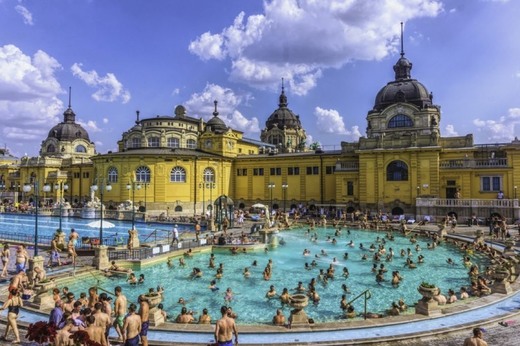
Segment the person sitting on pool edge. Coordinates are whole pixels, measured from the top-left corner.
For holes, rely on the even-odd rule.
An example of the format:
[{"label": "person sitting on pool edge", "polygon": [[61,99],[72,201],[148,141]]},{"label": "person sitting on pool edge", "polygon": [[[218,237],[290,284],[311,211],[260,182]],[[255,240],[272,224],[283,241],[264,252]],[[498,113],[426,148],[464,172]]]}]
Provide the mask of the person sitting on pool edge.
[{"label": "person sitting on pool edge", "polygon": [[191,323],[195,320],[193,316],[193,311],[188,311],[186,307],[183,306],[181,309],[181,313],[176,317],[175,322],[178,323]]},{"label": "person sitting on pool edge", "polygon": [[281,309],[277,309],[276,311],[276,315],[274,317],[273,315],[272,323],[277,326],[284,326],[285,324],[285,317],[283,314]]},{"label": "person sitting on pool edge", "polygon": [[201,324],[210,324],[211,322],[211,318],[209,314],[207,308],[204,308],[201,315],[199,317],[198,323]]}]

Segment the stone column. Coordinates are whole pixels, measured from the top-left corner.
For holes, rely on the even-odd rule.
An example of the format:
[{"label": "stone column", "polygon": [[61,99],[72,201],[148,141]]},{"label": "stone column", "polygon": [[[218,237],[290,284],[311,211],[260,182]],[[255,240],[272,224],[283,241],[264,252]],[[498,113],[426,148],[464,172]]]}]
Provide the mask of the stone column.
[{"label": "stone column", "polygon": [[56,287],[55,281],[49,281],[43,284],[36,284],[34,280],[36,274],[34,270],[36,267],[44,271],[44,258],[41,256],[35,256],[29,260],[29,267],[27,273],[29,283],[33,289],[34,296],[33,301],[31,305],[38,309],[46,309],[54,307],[54,301],[52,296],[49,291]]},{"label": "stone column", "polygon": [[439,294],[439,289],[436,287],[425,287],[421,285],[418,289],[419,293],[424,297],[420,299],[416,305],[415,310],[416,314],[420,314],[428,316],[437,316],[441,314],[441,310],[438,305],[437,301],[433,299],[434,296]]},{"label": "stone column", "polygon": [[31,287],[34,285],[35,272],[34,271],[35,268],[38,268],[44,271],[44,258],[41,256],[36,256],[34,257],[29,259],[29,267],[27,271],[27,275],[29,280],[29,283]]},{"label": "stone column", "polygon": [[94,248],[95,252],[92,265],[98,269],[98,270],[102,270],[110,267],[110,262],[108,256],[108,247],[105,245],[101,245],[98,247]]},{"label": "stone column", "polygon": [[308,326],[309,324],[309,319],[307,315],[303,309],[308,305],[308,297],[303,294],[296,294],[291,296],[289,304],[293,309],[289,318],[290,323],[291,327]]}]

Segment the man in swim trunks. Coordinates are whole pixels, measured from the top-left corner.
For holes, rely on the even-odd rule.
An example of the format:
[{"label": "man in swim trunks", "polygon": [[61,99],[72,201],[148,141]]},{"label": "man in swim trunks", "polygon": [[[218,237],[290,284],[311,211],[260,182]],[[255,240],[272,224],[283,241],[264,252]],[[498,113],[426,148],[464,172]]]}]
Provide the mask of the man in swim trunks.
[{"label": "man in swim trunks", "polygon": [[16,263],[15,261],[16,272],[24,271],[25,272],[27,262],[29,257],[24,245],[22,244],[18,246],[16,253]]},{"label": "man in swim trunks", "polygon": [[227,313],[228,309],[227,306],[222,306],[221,309],[222,318],[217,321],[215,329],[215,339],[219,346],[233,346],[232,338],[232,334],[236,335],[235,336],[235,344],[238,344],[238,333],[234,319],[228,317]]},{"label": "man in swim trunks", "polygon": [[[122,293],[122,289],[120,286],[116,286],[114,290],[116,298],[114,305],[114,315],[115,313],[114,327],[118,335],[119,340],[123,340],[124,336],[123,334],[124,320],[125,316],[127,313],[127,301],[126,297]],[[139,322],[139,330],[142,328]]]},{"label": "man in swim trunks", "polygon": [[58,247],[58,237],[56,236],[52,239],[51,244],[51,252],[48,265],[50,268],[53,264],[55,260],[57,262],[60,267],[61,265],[61,260],[60,251]]},{"label": "man in swim trunks", "polygon": [[141,319],[141,330],[140,332],[141,342],[143,346],[148,346],[147,335],[148,330],[149,326],[149,305],[148,301],[145,296],[141,294],[138,298],[138,303],[139,301],[140,307],[138,313]]},{"label": "man in swim trunks", "polygon": [[[135,313],[136,309],[137,309],[136,305],[132,303],[128,308],[128,315],[124,319],[124,324],[122,330],[123,339],[124,343],[124,346],[139,346],[139,335],[141,331],[141,320],[140,316]],[[117,298],[116,301],[117,304]]]}]

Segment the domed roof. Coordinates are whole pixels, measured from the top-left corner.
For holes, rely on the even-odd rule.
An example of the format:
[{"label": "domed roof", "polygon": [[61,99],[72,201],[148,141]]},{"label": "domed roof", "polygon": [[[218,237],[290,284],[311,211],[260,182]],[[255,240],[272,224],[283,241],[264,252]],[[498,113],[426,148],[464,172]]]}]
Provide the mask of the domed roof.
[{"label": "domed roof", "polygon": [[218,117],[219,113],[217,110],[217,107],[218,101],[214,100],[215,109],[213,113],[214,117],[207,122],[206,126],[210,128],[212,132],[219,133],[220,133],[224,132],[228,130],[228,128],[223,120]]},{"label": "domed roof", "polygon": [[404,79],[390,82],[379,91],[376,97],[374,107],[375,110],[382,110],[395,103],[404,102],[411,103],[420,108],[424,108],[432,105],[431,95],[423,84],[414,79]]},{"label": "domed roof", "polygon": [[75,114],[70,107],[63,113],[64,117],[64,121],[55,126],[49,131],[48,138],[55,138],[60,141],[71,141],[77,139],[83,139],[90,142],[89,136],[87,131],[79,124],[75,123]]},{"label": "domed roof", "polygon": [[286,106],[288,105],[287,98],[284,92],[284,88],[282,85],[282,91],[279,98],[279,108],[272,113],[269,117],[266,122],[266,127],[268,130],[272,129],[275,125],[282,129],[285,127],[289,129],[297,129],[302,127],[301,122],[298,115],[296,115]]},{"label": "domed roof", "polygon": [[395,74],[395,80],[390,82],[379,91],[375,99],[374,110],[379,111],[393,104],[401,102],[411,103],[420,108],[428,107],[432,105],[432,97],[424,85],[416,80],[411,78],[412,63],[404,56],[402,22],[401,25],[401,56],[393,67]]}]

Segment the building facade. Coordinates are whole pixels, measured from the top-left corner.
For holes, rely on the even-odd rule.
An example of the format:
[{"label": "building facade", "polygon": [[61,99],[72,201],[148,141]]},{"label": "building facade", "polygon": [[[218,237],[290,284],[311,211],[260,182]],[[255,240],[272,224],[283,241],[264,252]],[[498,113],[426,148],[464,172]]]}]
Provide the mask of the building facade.
[{"label": "building facade", "polygon": [[[394,67],[395,78],[380,89],[366,117],[366,136],[354,142],[341,142],[341,149],[332,151],[310,150],[306,142],[306,133],[298,117],[289,107],[283,86],[276,110],[269,116],[258,140],[244,138],[243,133],[227,126],[219,116],[217,100],[214,104],[213,117],[208,121],[187,115],[184,106],[177,106],[172,114],[141,119],[138,111],[135,122],[120,138],[117,152],[97,153],[85,130],[75,123],[75,115],[70,107],[64,112],[64,121],[53,128],[42,144],[40,156],[4,162],[0,168],[4,190],[15,193],[23,183],[36,181],[53,185],[48,198],[55,201],[62,196],[80,206],[90,198],[90,186],[94,184],[110,184],[113,188],[104,195],[106,204],[115,206],[125,201],[131,201],[149,214],[164,213],[169,216],[207,214],[218,195],[230,196],[237,208],[247,208],[256,203],[262,203],[285,211],[304,204],[310,210],[352,212],[356,210],[403,215],[415,219],[427,216],[439,218],[449,213],[462,217],[487,217],[494,213],[513,220],[519,217],[518,210],[517,188],[520,184],[520,173],[516,173],[514,167],[520,167],[520,142],[517,138],[509,143],[474,145],[472,134],[456,137],[442,137],[440,129],[441,119],[440,106],[434,104],[432,95],[422,83],[411,77],[412,64],[402,53]],[[65,183],[70,187],[66,192],[54,189],[55,183]]]}]

